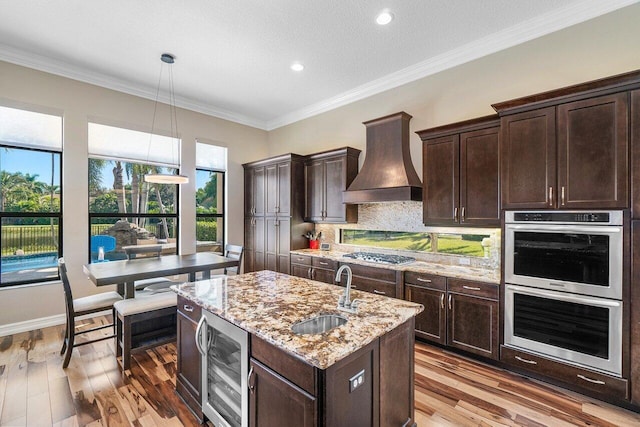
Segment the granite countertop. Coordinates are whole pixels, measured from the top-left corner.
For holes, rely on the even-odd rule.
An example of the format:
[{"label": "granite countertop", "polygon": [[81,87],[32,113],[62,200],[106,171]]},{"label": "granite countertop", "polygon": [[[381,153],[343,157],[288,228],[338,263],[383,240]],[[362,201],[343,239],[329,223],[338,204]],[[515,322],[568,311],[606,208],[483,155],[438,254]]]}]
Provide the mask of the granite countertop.
[{"label": "granite countertop", "polygon": [[[227,276],[171,286],[175,292],[228,321],[318,368],[325,369],[402,324],[423,310],[423,305],[353,290],[351,296],[361,301],[357,314],[349,313],[337,310],[337,301],[345,288],[269,271],[262,271],[234,276]],[[321,313],[337,313],[348,319],[347,323],[323,334],[307,335],[295,335],[290,328],[296,322],[316,316]]]},{"label": "granite countertop", "polygon": [[416,261],[411,263],[398,265],[379,263],[375,263],[348,258],[342,256],[348,252],[332,251],[323,251],[315,249],[301,249],[291,251],[292,254],[306,255],[310,256],[328,258],[336,261],[387,269],[439,275],[449,277],[491,283],[496,284],[500,284],[500,275],[499,271],[467,266],[458,266],[420,261]]}]

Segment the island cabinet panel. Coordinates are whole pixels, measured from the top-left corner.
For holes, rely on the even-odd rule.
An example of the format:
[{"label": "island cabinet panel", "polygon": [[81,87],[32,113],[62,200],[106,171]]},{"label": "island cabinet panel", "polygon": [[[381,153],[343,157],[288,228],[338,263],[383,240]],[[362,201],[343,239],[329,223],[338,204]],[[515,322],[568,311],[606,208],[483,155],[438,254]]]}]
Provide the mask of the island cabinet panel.
[{"label": "island cabinet panel", "polygon": [[177,306],[177,353],[176,376],[176,391],[201,423],[203,420],[203,416],[201,404],[202,398],[201,389],[201,365],[200,354],[196,348],[195,339],[197,324],[201,316],[201,307],[178,295]]},{"label": "island cabinet panel", "polygon": [[423,181],[424,185],[423,202],[423,220],[426,225],[447,225],[500,226],[499,174],[499,144],[500,136],[498,117],[494,115],[416,132],[423,141]]},{"label": "island cabinet panel", "polygon": [[350,147],[310,155],[305,162],[305,187],[306,191],[305,220],[316,223],[357,223],[357,205],[347,205],[342,203],[342,192],[346,190],[358,173],[358,159],[361,151]]},{"label": "island cabinet panel", "polygon": [[317,399],[264,365],[252,358],[250,362],[249,395],[249,426],[254,427],[313,427],[318,426],[317,419]]},{"label": "island cabinet panel", "polygon": [[558,101],[557,105],[513,114],[506,113],[501,119],[502,136],[501,161],[502,207],[509,209],[526,209],[625,208],[629,206],[629,134],[629,92],[621,92],[563,103]]},{"label": "island cabinet panel", "polygon": [[293,154],[289,154],[243,165],[245,169],[245,255],[246,259],[244,272],[258,271],[268,269],[288,274],[290,270],[289,250],[301,249],[306,247],[308,243],[302,236],[314,226],[303,222],[304,204],[304,157]]},{"label": "island cabinet panel", "polygon": [[[403,298],[404,292],[402,282],[402,271],[398,271],[389,269],[366,266],[358,264],[344,263],[340,263],[349,265],[352,271],[353,275],[351,284],[353,289],[385,296],[397,298]],[[346,282],[346,273],[340,279],[340,285],[345,286]]]}]

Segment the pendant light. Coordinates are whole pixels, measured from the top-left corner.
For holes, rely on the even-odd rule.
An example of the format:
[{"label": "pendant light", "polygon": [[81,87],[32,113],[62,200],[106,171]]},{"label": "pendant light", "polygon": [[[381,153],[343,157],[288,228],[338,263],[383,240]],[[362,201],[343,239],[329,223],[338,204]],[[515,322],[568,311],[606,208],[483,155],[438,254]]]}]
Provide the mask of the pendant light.
[{"label": "pendant light", "polygon": [[[168,64],[169,75],[170,93],[169,105],[170,109],[171,135],[172,138],[178,139],[177,114],[176,110],[172,68],[171,65],[175,62],[175,58],[172,54],[164,53],[161,56],[161,66],[156,97],[149,145],[148,158],[151,150],[151,141],[155,124],[156,115],[162,78],[162,72],[164,64]],[[144,175],[144,181],[149,183],[172,184],[184,184],[189,182],[188,176],[179,174],[161,173],[153,173]],[[175,145],[172,141],[172,160],[174,160],[174,149]],[[175,127],[175,138],[174,135],[174,125]]]}]

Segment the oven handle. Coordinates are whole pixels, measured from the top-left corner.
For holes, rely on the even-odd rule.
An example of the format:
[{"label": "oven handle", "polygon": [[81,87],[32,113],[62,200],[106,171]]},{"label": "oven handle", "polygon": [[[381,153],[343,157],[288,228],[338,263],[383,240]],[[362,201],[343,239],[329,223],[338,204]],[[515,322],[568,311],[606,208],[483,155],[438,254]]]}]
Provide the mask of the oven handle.
[{"label": "oven handle", "polygon": [[507,224],[505,227],[506,230],[511,230],[528,231],[541,232],[558,231],[572,233],[570,232],[582,233],[599,234],[622,233],[622,227],[618,226],[584,226],[562,225],[553,225],[536,223],[535,225],[531,224]]},{"label": "oven handle", "polygon": [[621,302],[603,299],[594,299],[587,296],[580,295],[566,294],[560,292],[548,291],[532,288],[528,288],[511,285],[507,285],[507,290],[536,296],[542,296],[558,300],[577,303],[586,304],[603,307],[621,307]]}]

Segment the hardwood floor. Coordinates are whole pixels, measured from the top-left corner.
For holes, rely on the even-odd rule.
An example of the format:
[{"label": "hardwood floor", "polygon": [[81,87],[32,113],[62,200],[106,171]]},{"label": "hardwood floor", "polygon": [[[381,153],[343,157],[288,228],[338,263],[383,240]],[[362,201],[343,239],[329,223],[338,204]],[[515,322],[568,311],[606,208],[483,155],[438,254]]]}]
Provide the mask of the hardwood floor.
[{"label": "hardwood floor", "polygon": [[[122,373],[114,358],[114,340],[103,341],[75,349],[68,368],[63,370],[59,352],[62,341],[63,327],[59,326],[0,338],[0,426],[194,426],[198,423],[175,393],[175,344],[164,345],[134,356],[131,369]],[[527,379],[511,373],[471,361],[425,344],[416,343],[416,420],[419,426],[486,426],[501,425],[524,426],[640,426],[640,415],[611,405]],[[86,321],[86,327],[94,326],[94,322],[108,322],[107,318],[100,317]],[[108,328],[94,334],[109,334]]]}]

